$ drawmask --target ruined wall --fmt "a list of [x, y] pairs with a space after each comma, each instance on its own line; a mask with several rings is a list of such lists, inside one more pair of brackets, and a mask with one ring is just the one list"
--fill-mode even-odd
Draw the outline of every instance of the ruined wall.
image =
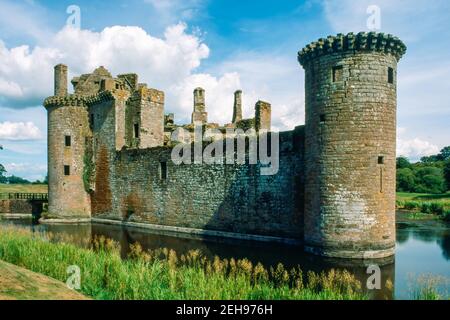
[[[124, 150], [116, 153], [109, 180], [112, 199], [110, 205], [112, 210], [96, 217], [144, 222], [162, 225], [226, 231], [251, 234], [268, 235], [301, 239], [303, 222], [303, 132], [301, 126], [298, 130], [282, 133], [280, 137], [280, 166], [278, 174], [271, 176], [261, 176], [259, 165], [224, 165], [188, 164], [176, 165], [170, 160], [171, 148], [163, 147], [141, 150]], [[163, 173], [165, 165], [167, 169], [167, 176]]]
[[345, 37], [328, 38], [328, 45], [319, 42], [308, 47], [300, 55], [300, 61], [305, 69], [306, 113], [305, 142], [306, 146], [305, 235], [306, 250], [329, 256], [357, 258], [372, 258], [393, 255], [395, 245], [395, 190], [396, 142], [396, 74], [397, 62], [403, 51], [402, 43], [392, 38], [387, 39], [387, 46], [383, 36], [361, 34], [356, 38], [351, 34]]
[[126, 107], [126, 116], [125, 125], [127, 145], [134, 148], [149, 148], [164, 145], [164, 93], [158, 90], [142, 87], [133, 93], [127, 102]]
[[[103, 213], [108, 212], [112, 209], [111, 204], [111, 200], [112, 196], [110, 186], [110, 180], [112, 168], [111, 165], [116, 149], [116, 138], [115, 134], [116, 128], [116, 116], [115, 99], [110, 95], [103, 98], [99, 97], [91, 103], [89, 110], [91, 116], [94, 120], [91, 123], [92, 130], [93, 160], [92, 162], [94, 167], [93, 176], [93, 191], [91, 194], [92, 212], [92, 216]], [[118, 110], [123, 110], [120, 108], [121, 103]]]

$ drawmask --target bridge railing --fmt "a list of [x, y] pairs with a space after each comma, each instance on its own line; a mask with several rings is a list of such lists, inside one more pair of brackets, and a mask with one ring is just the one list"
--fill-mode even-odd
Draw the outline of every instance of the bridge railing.
[[46, 193], [2, 193], [4, 194], [0, 194], [0, 199], [19, 200], [29, 200], [48, 201], [48, 194]]

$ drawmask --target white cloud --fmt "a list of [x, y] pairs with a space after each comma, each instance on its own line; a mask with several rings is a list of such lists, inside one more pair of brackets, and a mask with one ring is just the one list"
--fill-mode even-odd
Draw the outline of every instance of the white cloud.
[[16, 141], [25, 140], [38, 140], [42, 138], [42, 134], [40, 130], [34, 123], [30, 122], [10, 122], [6, 122], [0, 123], [0, 140], [12, 140]]
[[90, 72], [100, 65], [106, 66], [113, 73], [136, 72], [141, 76], [143, 81], [148, 82], [150, 86], [165, 90], [174, 84], [182, 82], [200, 65], [202, 59], [208, 58], [209, 48], [195, 36], [187, 33], [185, 24], [181, 23], [167, 28], [163, 39], [153, 37], [138, 27], [129, 27], [115, 26], [106, 28], [100, 32], [94, 32], [66, 27], [56, 34], [49, 42], [49, 46], [44, 48], [36, 47], [32, 49], [28, 46], [21, 46], [9, 49], [0, 41], [0, 106], [7, 107], [21, 107], [41, 104], [44, 98], [52, 94], [53, 78], [53, 66], [60, 62], [68, 63], [71, 74], [76, 74]]
[[427, 141], [417, 138], [403, 140], [405, 139], [397, 138], [397, 156], [404, 156], [412, 160], [419, 160], [421, 157], [426, 156], [437, 154], [439, 153], [439, 147]]

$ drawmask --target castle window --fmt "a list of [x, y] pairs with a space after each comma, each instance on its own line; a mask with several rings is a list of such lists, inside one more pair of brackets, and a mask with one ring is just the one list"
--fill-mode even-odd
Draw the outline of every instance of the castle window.
[[65, 138], [65, 145], [66, 147], [70, 147], [71, 145], [71, 136], [66, 135]]
[[393, 84], [394, 82], [394, 72], [393, 68], [389, 67], [388, 70], [388, 83]]
[[90, 114], [90, 126], [92, 130], [94, 126], [94, 118], [95, 120], [94, 114]]
[[116, 84], [116, 89], [119, 89], [120, 88], [119, 84]]
[[134, 136], [135, 138], [139, 138], [139, 124], [137, 123], [135, 124], [134, 125]]
[[326, 119], [325, 114], [320, 114], [320, 124], [321, 124], [325, 123]]
[[160, 162], [160, 179], [163, 180], [167, 180], [168, 173], [167, 170], [167, 162]]
[[333, 82], [338, 82], [343, 80], [343, 66], [334, 66], [332, 70]]
[[70, 166], [68, 165], [64, 165], [64, 174], [65, 176], [69, 176], [70, 174]]
[[384, 164], [384, 156], [379, 156], [378, 159], [378, 164], [381, 164], [379, 165]]

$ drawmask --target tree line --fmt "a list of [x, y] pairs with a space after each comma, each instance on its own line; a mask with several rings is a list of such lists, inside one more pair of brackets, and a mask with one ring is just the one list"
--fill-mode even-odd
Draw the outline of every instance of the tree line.
[[450, 188], [450, 145], [441, 150], [439, 154], [423, 157], [418, 161], [420, 162], [412, 163], [405, 157], [398, 157], [396, 162], [397, 168], [397, 191], [400, 192], [427, 193], [439, 194], [447, 192]]

